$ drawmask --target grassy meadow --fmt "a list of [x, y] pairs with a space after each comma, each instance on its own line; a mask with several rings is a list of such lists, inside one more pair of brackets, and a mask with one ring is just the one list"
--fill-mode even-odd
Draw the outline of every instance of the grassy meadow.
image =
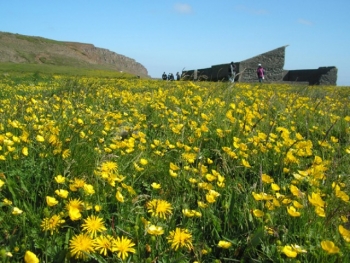
[[350, 262], [350, 207], [349, 202], [350, 172], [350, 88], [325, 86], [292, 86], [284, 84], [259, 84], [168, 81], [93, 76], [41, 75], [19, 75], [15, 73], [0, 75], [0, 262], [135, 262], [173, 263], [238, 262]]

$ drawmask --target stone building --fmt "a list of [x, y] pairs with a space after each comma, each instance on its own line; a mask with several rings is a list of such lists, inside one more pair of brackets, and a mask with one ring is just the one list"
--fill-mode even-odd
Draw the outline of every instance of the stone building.
[[[302, 83], [310, 85], [336, 85], [337, 77], [337, 68], [333, 66], [329, 67], [320, 67], [317, 69], [284, 70], [285, 56], [285, 50], [287, 46], [283, 46], [240, 62], [235, 62], [237, 72], [235, 81], [240, 82], [257, 82], [256, 68], [260, 62], [266, 71], [265, 81], [270, 82], [279, 82]], [[228, 79], [228, 68], [231, 61], [224, 64], [214, 65], [209, 68], [183, 71], [182, 74], [183, 79], [190, 80], [225, 81]]]

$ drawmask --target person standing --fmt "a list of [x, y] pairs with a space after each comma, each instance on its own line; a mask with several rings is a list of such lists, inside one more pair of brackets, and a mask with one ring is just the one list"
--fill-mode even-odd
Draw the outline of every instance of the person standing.
[[164, 72], [162, 75], [162, 79], [165, 80], [167, 80], [167, 74]]
[[265, 71], [261, 64], [258, 64], [257, 72], [257, 76], [260, 83], [262, 83], [265, 77]]
[[176, 74], [177, 81], [179, 81], [181, 77], [178, 71]]
[[235, 80], [236, 71], [236, 67], [234, 63], [235, 62], [231, 62], [228, 69], [228, 77], [229, 81], [233, 83]]

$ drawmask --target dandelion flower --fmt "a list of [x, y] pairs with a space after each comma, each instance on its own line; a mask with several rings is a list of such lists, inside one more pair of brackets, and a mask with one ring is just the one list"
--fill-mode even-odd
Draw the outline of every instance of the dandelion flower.
[[51, 235], [52, 235], [54, 231], [57, 231], [58, 233], [58, 229], [61, 225], [61, 224], [65, 223], [65, 220], [61, 219], [60, 215], [54, 215], [50, 218], [45, 218], [42, 220], [41, 227], [43, 230], [44, 231], [50, 231]]
[[189, 250], [192, 249], [192, 236], [190, 232], [186, 229], [176, 228], [175, 230], [171, 231], [170, 232], [169, 236], [167, 237], [168, 241], [168, 243], [171, 243], [171, 248], [175, 250], [175, 251], [179, 249], [177, 248], [184, 247], [185, 247], [189, 249]]
[[87, 219], [84, 219], [84, 223], [82, 225], [82, 229], [88, 233], [91, 237], [95, 237], [96, 236], [98, 232], [102, 232], [106, 230], [107, 230], [105, 226], [104, 225], [103, 219], [92, 215], [93, 216], [89, 216]]
[[84, 233], [83, 234], [75, 235], [70, 241], [70, 246], [69, 244], [71, 254], [77, 259], [81, 259], [86, 260], [91, 253], [94, 252], [93, 240], [90, 236]]
[[135, 253], [136, 251], [133, 247], [136, 245], [129, 239], [123, 236], [121, 237], [122, 238], [118, 237], [112, 242], [112, 252], [117, 252], [118, 257], [123, 259], [121, 260], [123, 260], [128, 257], [128, 253]]
[[159, 217], [165, 219], [166, 219], [166, 217], [171, 215], [172, 213], [172, 208], [171, 204], [164, 200], [159, 199], [155, 199], [150, 201], [146, 204], [148, 211], [148, 212], [152, 214], [152, 216]]
[[25, 263], [39, 263], [39, 260], [36, 255], [32, 252], [28, 250], [28, 251], [25, 252], [24, 259]]
[[117, 163], [111, 161], [107, 161], [101, 164], [101, 169], [102, 171], [112, 173], [117, 171], [118, 167]]
[[109, 235], [104, 236], [104, 235], [98, 237], [93, 240], [94, 248], [97, 251], [105, 256], [107, 256], [108, 251], [112, 251], [112, 242], [113, 238]]

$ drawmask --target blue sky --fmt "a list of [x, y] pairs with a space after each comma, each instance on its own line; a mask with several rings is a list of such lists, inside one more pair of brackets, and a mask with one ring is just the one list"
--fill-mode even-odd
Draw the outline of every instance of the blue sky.
[[321, 66], [336, 66], [338, 70], [338, 86], [350, 86], [350, 22], [348, 13], [350, 12], [350, 0], [295, 0], [291, 1], [279, 0], [222, 0], [214, 1], [204, 0], [200, 1], [116, 0], [8, 0], [1, 0], [0, 5], [0, 31], [47, 38], [62, 41], [90, 43], [98, 47], [105, 48], [133, 59], [145, 66], [151, 77], [161, 77], [163, 71], [175, 73], [184, 69], [206, 68], [212, 65], [244, 60], [279, 47], [287, 45], [284, 69], [315, 69]]

